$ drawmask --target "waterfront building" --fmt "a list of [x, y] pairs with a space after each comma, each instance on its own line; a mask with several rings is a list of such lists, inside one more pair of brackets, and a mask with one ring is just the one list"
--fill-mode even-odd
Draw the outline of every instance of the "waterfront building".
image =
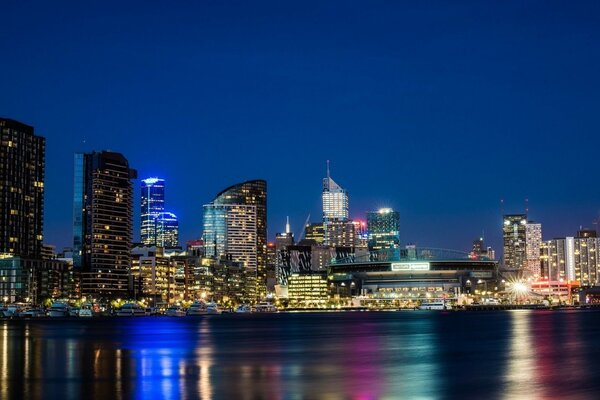
[[577, 282], [583, 286], [589, 286], [598, 285], [600, 281], [600, 260], [598, 256], [600, 249], [600, 238], [585, 236], [583, 237], [572, 237], [558, 238], [542, 242], [540, 253], [541, 265], [541, 274], [542, 278], [552, 281], [558, 281]]
[[43, 236], [44, 184], [45, 162], [45, 138], [34, 134], [34, 128], [12, 119], [0, 118], [1, 145], [0, 150], [0, 224], [0, 253], [31, 258], [37, 258], [41, 256]]
[[211, 203], [204, 206], [203, 238], [206, 256], [218, 260], [225, 259], [229, 261], [242, 263], [246, 271], [244, 277], [248, 291], [257, 299], [263, 299], [266, 295], [267, 231], [267, 186], [265, 180], [253, 180], [231, 186], [219, 193]]
[[413, 307], [421, 301], [428, 301], [434, 299], [445, 299], [451, 301], [459, 301], [461, 297], [477, 286], [487, 293], [493, 291], [497, 277], [497, 262], [490, 260], [474, 260], [469, 258], [469, 254], [463, 252], [411, 246], [392, 259], [373, 262], [370, 253], [336, 260], [330, 264], [328, 273], [330, 284], [333, 288], [333, 294], [344, 297], [357, 293], [361, 295], [360, 302], [364, 306], [391, 307]]
[[539, 277], [541, 273], [540, 266], [540, 250], [542, 239], [542, 224], [529, 221], [526, 225], [526, 260], [524, 268], [524, 277]]
[[384, 249], [395, 249], [399, 247], [400, 239], [399, 235], [400, 223], [400, 217], [399, 212], [395, 211], [390, 208], [383, 208], [376, 211], [371, 211], [367, 212], [368, 247], [370, 251], [378, 251]]
[[108, 151], [75, 154], [73, 256], [74, 269], [81, 275], [81, 294], [109, 298], [123, 298], [128, 294], [133, 222], [133, 194], [132, 181], [137, 175], [136, 171], [130, 168], [127, 160], [122, 154]]
[[24, 302], [39, 304], [47, 299], [68, 298], [74, 294], [75, 284], [71, 264], [65, 261], [52, 259], [28, 258], [6, 254], [0, 257], [0, 301], [5, 303]]
[[290, 305], [295, 306], [314, 306], [325, 305], [329, 297], [327, 279], [327, 271], [322, 272], [294, 273], [289, 277], [288, 294]]
[[131, 252], [132, 256], [132, 261], [131, 274], [133, 285], [133, 297], [137, 299], [145, 298], [153, 304], [169, 304], [179, 298], [176, 288], [175, 278], [176, 270], [176, 264], [172, 263], [170, 259], [164, 255], [163, 248], [154, 246], [148, 247], [134, 247]]
[[526, 236], [527, 216], [524, 214], [513, 214], [509, 215], [504, 215], [503, 222], [503, 245], [504, 267], [508, 270], [517, 270], [521, 271], [525, 267], [527, 258], [526, 255]]
[[157, 245], [156, 219], [165, 209], [165, 183], [164, 179], [154, 177], [141, 179], [141, 207], [140, 214], [141, 218], [140, 227], [140, 237], [143, 244], [149, 246]]

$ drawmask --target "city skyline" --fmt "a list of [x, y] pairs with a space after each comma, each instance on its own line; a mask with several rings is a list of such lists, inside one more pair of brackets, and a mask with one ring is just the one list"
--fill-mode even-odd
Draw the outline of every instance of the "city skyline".
[[[594, 47], [600, 36], [592, 11], [599, 6], [589, 1], [567, 6], [562, 3], [485, 5], [447, 5], [440, 2], [431, 10], [420, 5], [376, 5], [367, 13], [352, 3], [337, 8], [305, 4], [301, 13], [292, 6], [266, 2], [255, 6], [239, 4], [236, 12], [221, 4], [190, 5], [186, 8], [147, 7], [141, 17], [134, 5], [113, 13], [103, 8], [74, 6], [64, 12], [64, 24], [57, 26], [46, 17], [54, 11], [51, 5], [8, 4], [5, 11], [13, 16], [0, 29], [9, 40], [4, 47], [8, 54], [22, 55], [4, 66], [1, 114], [34, 127], [47, 141], [44, 241], [60, 248], [71, 243], [72, 154], [109, 149], [122, 153], [142, 176], [162, 176], [170, 183], [169, 201], [180, 222], [180, 242], [200, 237], [202, 229], [202, 207], [222, 186], [251, 179], [265, 179], [269, 184], [269, 240], [282, 229], [289, 214], [293, 233], [299, 233], [308, 213], [316, 223], [320, 212], [320, 186], [327, 159], [332, 161], [332, 175], [350, 193], [350, 218], [364, 220], [366, 212], [389, 206], [401, 214], [401, 242], [467, 250], [483, 230], [486, 243], [498, 251], [502, 246], [502, 213], [522, 213], [528, 198], [531, 219], [544, 224], [543, 240], [572, 235], [581, 226], [591, 228], [600, 213], [600, 188], [594, 185], [598, 144], [597, 98], [599, 57]], [[139, 231], [138, 204], [134, 204], [135, 240]], [[23, 32], [16, 24], [25, 14], [30, 22]], [[226, 163], [218, 150], [224, 141], [228, 143]], [[133, 199], [139, 199], [139, 181], [135, 181]]]

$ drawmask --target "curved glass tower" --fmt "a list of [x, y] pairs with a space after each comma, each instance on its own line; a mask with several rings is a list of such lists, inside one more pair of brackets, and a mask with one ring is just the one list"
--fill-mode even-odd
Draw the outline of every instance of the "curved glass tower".
[[251, 180], [231, 186], [220, 192], [210, 204], [204, 205], [204, 212], [203, 233], [206, 255], [218, 259], [225, 258], [238, 262], [243, 262], [247, 272], [246, 276], [248, 281], [246, 283], [250, 297], [263, 298], [266, 294], [266, 269], [267, 229], [267, 183], [263, 180]]

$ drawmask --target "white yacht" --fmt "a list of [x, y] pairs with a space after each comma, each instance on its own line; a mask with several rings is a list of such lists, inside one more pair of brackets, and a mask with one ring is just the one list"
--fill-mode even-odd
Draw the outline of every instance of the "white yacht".
[[278, 311], [277, 307], [270, 303], [266, 302], [261, 302], [263, 303], [258, 303], [255, 307], [255, 311], [258, 313], [273, 313]]
[[203, 315], [207, 314], [207, 308], [205, 303], [201, 301], [195, 301], [187, 310], [186, 315], [189, 316], [196, 316]]
[[221, 314], [221, 310], [219, 309], [217, 304], [214, 302], [210, 302], [206, 304], [206, 313], [209, 314]]
[[171, 306], [166, 310], [165, 314], [166, 316], [177, 317], [182, 317], [186, 315], [185, 311], [182, 307], [178, 306]]
[[250, 313], [252, 312], [252, 308], [248, 305], [246, 304], [242, 304], [236, 308], [235, 313]]
[[449, 310], [453, 307], [444, 300], [435, 300], [431, 301], [423, 302], [419, 307], [418, 306], [419, 310]]
[[146, 314], [145, 309], [135, 303], [126, 303], [117, 311], [116, 315], [119, 316], [145, 316]]
[[68, 317], [70, 312], [69, 306], [65, 303], [60, 302], [56, 302], [51, 305], [51, 306], [49, 310], [47, 311], [47, 315], [50, 317]]

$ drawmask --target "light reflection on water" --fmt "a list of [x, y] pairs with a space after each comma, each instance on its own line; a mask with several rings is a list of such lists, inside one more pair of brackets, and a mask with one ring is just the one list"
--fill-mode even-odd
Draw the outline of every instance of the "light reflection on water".
[[208, 316], [201, 318], [148, 318], [81, 320], [2, 321], [0, 327], [0, 398], [78, 398], [101, 399], [158, 398], [170, 399], [221, 398], [233, 399], [278, 398], [372, 399], [389, 398], [590, 398], [600, 391], [600, 350], [596, 344], [600, 329], [600, 311], [570, 312], [520, 311], [504, 312], [416, 312], [235, 315]]

